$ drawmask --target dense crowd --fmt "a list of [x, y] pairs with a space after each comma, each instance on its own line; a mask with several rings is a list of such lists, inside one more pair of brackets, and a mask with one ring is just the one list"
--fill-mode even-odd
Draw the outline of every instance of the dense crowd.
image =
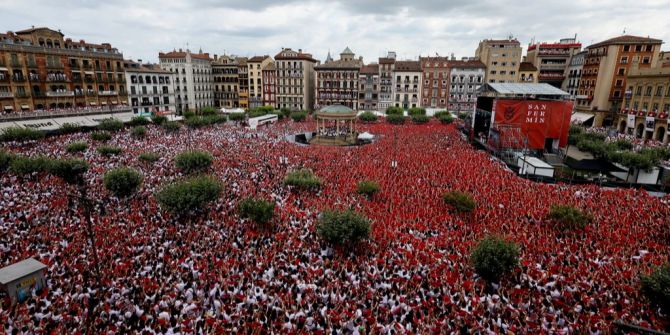
[[660, 141], [652, 139], [639, 138], [632, 134], [628, 134], [617, 132], [615, 131], [611, 133], [609, 128], [598, 127], [592, 127], [588, 128], [585, 128], [587, 132], [593, 133], [597, 133], [606, 135], [606, 141], [611, 142], [615, 141], [622, 140], [628, 141], [633, 144], [634, 151], [638, 151], [644, 148], [665, 147], [670, 147], [670, 143], [664, 143]]
[[[120, 156], [101, 156], [87, 133], [51, 137], [34, 144], [6, 144], [3, 149], [30, 156], [84, 157], [91, 166], [85, 177], [94, 206], [92, 217], [100, 265], [94, 264], [76, 189], [55, 177], [44, 175], [21, 178], [5, 172], [0, 175], [0, 267], [32, 256], [48, 265], [48, 289], [33, 293], [31, 300], [0, 311], [0, 331], [8, 334], [73, 333], [88, 328], [92, 333], [181, 334], [206, 333], [290, 333], [395, 334], [412, 333], [603, 334], [616, 319], [650, 328], [663, 327], [658, 315], [638, 292], [640, 274], [668, 261], [667, 220], [670, 215], [668, 198], [654, 198], [643, 191], [580, 186], [538, 184], [517, 177], [484, 152], [473, 149], [451, 125], [437, 124], [394, 126], [382, 123], [358, 127], [379, 136], [375, 143], [358, 147], [299, 146], [282, 140], [287, 127], [291, 132], [315, 130], [315, 123], [286, 121], [253, 132], [231, 124], [170, 133], [149, 125], [146, 139], [135, 138], [128, 129], [115, 135], [109, 144], [124, 148]], [[225, 184], [225, 192], [203, 215], [176, 217], [160, 210], [153, 194], [163, 186], [183, 177], [171, 161], [177, 153], [194, 149], [209, 151], [215, 158], [211, 173]], [[469, 263], [470, 248], [481, 238], [494, 232], [520, 244], [520, 266], [498, 284], [488, 285], [475, 274]], [[353, 208], [372, 220], [371, 239], [353, 250], [328, 247], [314, 233], [318, 213], [327, 208]], [[116, 199], [103, 188], [101, 180], [105, 170], [128, 165], [144, 173], [144, 185], [131, 199]], [[552, 204], [569, 204], [590, 212], [596, 220], [582, 232], [560, 233], [544, 221]], [[236, 214], [237, 201], [250, 195], [276, 202], [274, 231], [260, 230]], [[287, 172], [303, 167], [311, 169], [324, 183], [319, 192], [294, 192], [281, 183]], [[472, 193], [479, 206], [471, 216], [453, 214], [440, 196], [449, 189]], [[355, 193], [358, 180], [377, 180], [382, 191], [370, 199]], [[78, 140], [91, 144], [85, 153], [67, 154], [64, 147]], [[156, 152], [162, 157], [153, 165], [137, 159], [142, 152]], [[99, 301], [91, 314], [86, 312], [90, 301]]]

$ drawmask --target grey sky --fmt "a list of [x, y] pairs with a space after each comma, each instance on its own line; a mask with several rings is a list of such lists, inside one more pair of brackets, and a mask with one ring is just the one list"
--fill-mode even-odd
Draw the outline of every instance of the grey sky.
[[301, 48], [322, 61], [329, 50], [336, 55], [347, 46], [370, 63], [393, 49], [401, 58], [415, 59], [420, 55], [447, 55], [454, 53], [456, 57], [473, 56], [479, 40], [487, 38], [503, 38], [511, 34], [517, 37], [525, 47], [531, 40], [551, 42], [577, 34], [584, 46], [621, 34], [624, 29], [630, 34], [670, 40], [670, 0], [584, 0], [579, 2], [562, 0], [520, 0], [504, 1], [482, 0], [401, 0], [345, 0], [323, 1], [273, 0], [247, 1], [243, 0], [108, 0], [0, 0], [2, 31], [14, 31], [36, 26], [45, 26], [61, 30], [68, 37], [97, 43], [108, 42], [123, 52], [126, 58], [156, 61], [159, 51], [186, 48], [187, 42], [193, 52], [201, 48], [211, 54], [233, 54], [248, 56], [268, 54], [273, 56], [283, 47]]

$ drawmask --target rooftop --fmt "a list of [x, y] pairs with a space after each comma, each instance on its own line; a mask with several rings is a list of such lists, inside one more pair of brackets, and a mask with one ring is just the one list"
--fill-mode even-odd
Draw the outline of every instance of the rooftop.
[[317, 60], [313, 58], [311, 54], [307, 53], [303, 53], [302, 50], [295, 51], [289, 48], [285, 48], [275, 56], [275, 60], [304, 60], [312, 62], [317, 62]]
[[365, 65], [361, 67], [360, 72], [362, 74], [378, 74], [379, 69], [379, 65], [377, 64], [368, 64], [370, 65]]
[[478, 90], [481, 92], [492, 92], [501, 95], [524, 95], [547, 96], [569, 96], [570, 94], [547, 83], [487, 83]]
[[191, 53], [190, 50], [182, 51], [182, 49], [179, 49], [179, 51], [173, 50], [172, 52], [162, 53], [164, 52], [159, 52], [159, 59], [164, 58], [186, 58], [187, 54], [190, 54], [190, 57], [194, 59], [208, 60], [210, 61], [213, 59], [209, 57], [209, 53]]
[[417, 72], [421, 72], [421, 65], [419, 61], [397, 61], [395, 64], [395, 71]]
[[658, 39], [655, 39], [647, 37], [642, 37], [630, 35], [624, 35], [616, 37], [588, 46], [587, 48], [592, 48], [611, 45], [626, 44], [630, 43], [647, 44], [662, 44], [662, 40]]
[[355, 112], [354, 111], [354, 110], [346, 106], [339, 104], [335, 104], [337, 105], [332, 105], [326, 106], [322, 108], [317, 112], [321, 113], [342, 114], [347, 114]]
[[532, 63], [528, 62], [521, 62], [519, 65], [519, 71], [529, 72], [530, 71], [536, 71], [538, 70], [536, 66]]
[[38, 261], [33, 258], [29, 258], [24, 260], [5, 267], [0, 270], [0, 284], [4, 285], [43, 269], [47, 269], [46, 265]]
[[249, 63], [259, 63], [264, 61], [266, 59], [271, 57], [267, 55], [263, 55], [265, 56], [255, 56], [249, 59], [248, 62]]

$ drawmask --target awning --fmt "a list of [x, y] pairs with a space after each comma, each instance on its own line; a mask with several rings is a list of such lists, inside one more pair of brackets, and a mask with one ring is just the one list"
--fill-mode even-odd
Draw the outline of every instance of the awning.
[[17, 127], [18, 125], [12, 121], [8, 122], [0, 122], [0, 130], [2, 130], [8, 128]]
[[116, 101], [111, 101], [112, 106], [113, 105], [117, 105], [119, 103]]
[[591, 119], [592, 117], [593, 119], [595, 115], [588, 113], [578, 112], [576, 112], [572, 114], [571, 118], [571, 122], [575, 123], [583, 123]]
[[13, 106], [9, 106], [8, 104], [8, 106], [4, 106], [3, 110], [4, 109], [5, 110], [12, 110], [14, 109]]
[[88, 75], [94, 75], [94, 72], [92, 71], [85, 71], [84, 73]]
[[53, 120], [61, 125], [61, 126], [66, 123], [79, 125], [80, 126], [89, 127], [96, 126], [98, 123], [90, 120], [85, 117], [82, 116], [78, 117], [72, 117], [56, 118]]
[[92, 106], [96, 106], [97, 104], [97, 102], [90, 102], [89, 104]]
[[29, 105], [21, 105], [21, 109], [30, 109]]
[[42, 119], [40, 120], [33, 120], [15, 121], [15, 123], [21, 126], [26, 128], [30, 128], [40, 130], [55, 130], [60, 128], [60, 124], [56, 123], [53, 119]]
[[367, 132], [365, 132], [358, 135], [358, 139], [365, 140], [372, 140], [374, 137], [375, 136]]
[[101, 105], [107, 105], [107, 102], [103, 101], [102, 100]]
[[0, 67], [0, 71], [8, 71], [8, 68], [4, 67]]

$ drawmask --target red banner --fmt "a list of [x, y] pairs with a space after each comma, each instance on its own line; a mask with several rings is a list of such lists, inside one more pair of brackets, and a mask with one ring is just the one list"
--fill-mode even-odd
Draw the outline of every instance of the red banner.
[[559, 146], [563, 147], [567, 146], [568, 134], [573, 106], [573, 102], [569, 101], [516, 100], [501, 100], [497, 99], [494, 103], [495, 118], [494, 125], [511, 125], [520, 127], [522, 134], [528, 137], [528, 148], [533, 149], [544, 149], [546, 139], [559, 139]]

